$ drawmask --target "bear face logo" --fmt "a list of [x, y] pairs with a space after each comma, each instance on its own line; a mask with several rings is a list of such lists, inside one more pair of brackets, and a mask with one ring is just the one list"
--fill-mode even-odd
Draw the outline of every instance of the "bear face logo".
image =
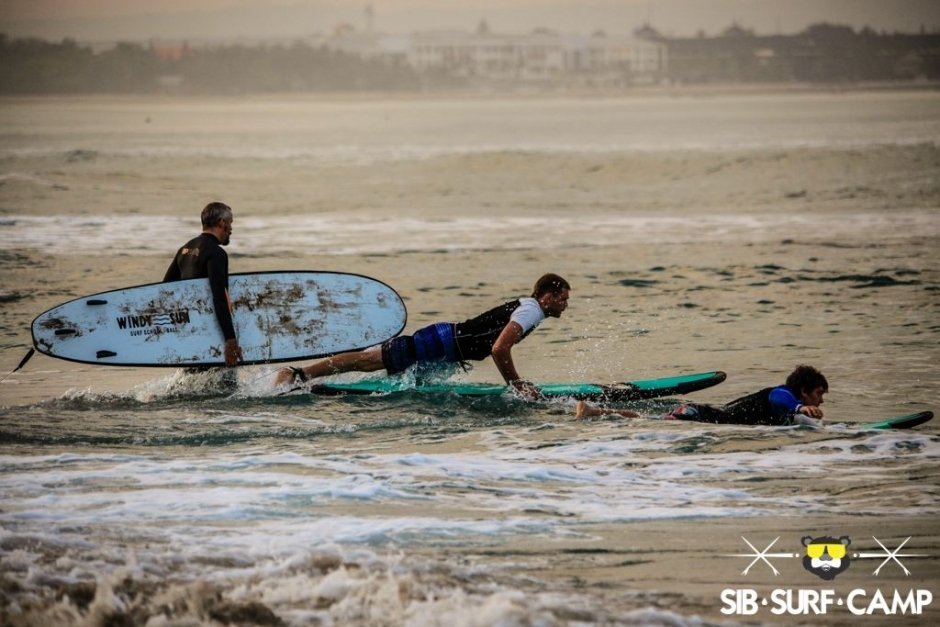
[[801, 541], [806, 550], [802, 563], [806, 570], [825, 580], [832, 580], [839, 574], [845, 571], [849, 566], [850, 562], [846, 548], [852, 542], [848, 536], [842, 536], [837, 539], [827, 536], [816, 538], [805, 536]]

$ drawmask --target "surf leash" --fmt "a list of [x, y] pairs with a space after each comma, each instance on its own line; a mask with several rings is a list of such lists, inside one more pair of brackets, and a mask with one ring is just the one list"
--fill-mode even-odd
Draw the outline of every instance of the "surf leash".
[[35, 353], [35, 348], [30, 348], [28, 352], [15, 368], [9, 373], [0, 378], [0, 384], [4, 381], [10, 376], [22, 368], [30, 359]]

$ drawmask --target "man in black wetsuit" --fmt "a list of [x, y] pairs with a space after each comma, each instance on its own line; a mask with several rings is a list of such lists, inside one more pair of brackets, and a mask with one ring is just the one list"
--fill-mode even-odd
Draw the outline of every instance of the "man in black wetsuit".
[[[765, 388], [734, 400], [720, 407], [705, 404], [685, 403], [663, 416], [664, 420], [682, 420], [721, 424], [779, 426], [797, 425], [820, 426], [825, 412], [820, 407], [829, 388], [827, 378], [813, 366], [799, 365], [790, 374], [783, 385]], [[576, 407], [576, 418], [613, 414], [631, 418], [641, 417], [638, 413], [627, 409], [594, 407], [580, 400]]]
[[231, 314], [231, 304], [228, 291], [228, 257], [222, 246], [229, 244], [232, 231], [233, 214], [230, 207], [220, 202], [211, 202], [203, 210], [201, 216], [203, 232], [180, 248], [165, 274], [163, 282], [197, 278], [208, 278], [212, 294], [214, 310], [225, 340], [223, 352], [226, 366], [235, 366], [242, 358], [242, 351], [237, 340]]
[[824, 413], [821, 407], [829, 388], [827, 378], [813, 366], [799, 365], [790, 374], [783, 385], [765, 388], [732, 401], [720, 407], [691, 403], [681, 405], [664, 418], [722, 424], [783, 426], [800, 424], [814, 426], [820, 426]]
[[525, 398], [534, 399], [539, 397], [539, 391], [532, 383], [521, 378], [515, 368], [511, 353], [512, 347], [523, 339], [547, 317], [560, 317], [567, 307], [570, 287], [566, 280], [555, 274], [545, 274], [537, 280], [531, 296], [510, 301], [461, 323], [437, 323], [418, 330], [412, 335], [395, 337], [375, 349], [341, 354], [303, 368], [284, 368], [278, 371], [274, 385], [282, 385], [295, 379], [304, 380], [351, 371], [368, 372], [384, 369], [390, 374], [398, 374], [417, 363], [458, 363], [467, 360], [481, 361], [492, 355], [495, 364], [506, 382]]

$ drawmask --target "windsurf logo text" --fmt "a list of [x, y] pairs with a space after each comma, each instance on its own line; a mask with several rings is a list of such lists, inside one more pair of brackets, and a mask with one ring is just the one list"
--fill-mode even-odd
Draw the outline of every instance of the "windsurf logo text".
[[154, 327], [161, 328], [173, 327], [190, 323], [190, 316], [188, 310], [178, 310], [176, 311], [155, 313], [157, 312], [144, 313], [133, 315], [121, 316], [116, 319], [118, 324], [119, 329], [142, 329]]

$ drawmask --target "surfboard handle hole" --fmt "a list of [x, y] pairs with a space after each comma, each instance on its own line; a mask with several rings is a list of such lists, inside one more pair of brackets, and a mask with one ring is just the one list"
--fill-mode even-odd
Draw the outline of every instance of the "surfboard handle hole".
[[100, 305], [104, 305], [108, 302], [107, 300], [93, 299], [92, 300], [86, 301], [86, 304], [90, 306]]
[[98, 350], [95, 356], [99, 359], [118, 356], [116, 352], [105, 350]]

